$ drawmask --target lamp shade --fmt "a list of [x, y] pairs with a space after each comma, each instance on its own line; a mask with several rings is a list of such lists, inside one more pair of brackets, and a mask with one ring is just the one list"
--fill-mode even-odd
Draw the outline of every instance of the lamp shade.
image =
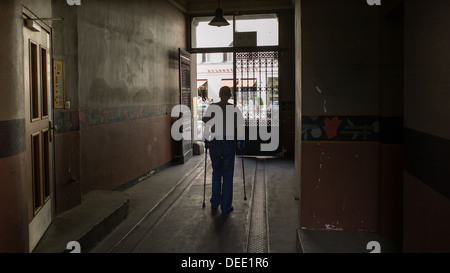
[[228, 21], [224, 18], [223, 14], [223, 10], [220, 8], [218, 8], [215, 12], [215, 16], [208, 25], [220, 27], [222, 26], [226, 26], [230, 25]]

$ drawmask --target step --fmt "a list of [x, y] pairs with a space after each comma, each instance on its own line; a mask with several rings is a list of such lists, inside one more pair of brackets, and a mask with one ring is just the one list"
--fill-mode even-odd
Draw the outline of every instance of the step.
[[129, 194], [117, 191], [95, 190], [83, 196], [82, 204], [58, 216], [54, 219], [41, 240], [33, 252], [36, 253], [56, 253], [71, 252], [65, 248], [69, 242], [74, 241], [80, 243], [82, 253], [87, 253], [119, 224], [127, 217], [130, 198]]
[[390, 240], [383, 238], [376, 232], [362, 231], [325, 230], [297, 229], [297, 241], [298, 251], [301, 253], [370, 253], [374, 248], [368, 248], [368, 242], [375, 242], [379, 243], [381, 253], [397, 253], [401, 251], [398, 244]]

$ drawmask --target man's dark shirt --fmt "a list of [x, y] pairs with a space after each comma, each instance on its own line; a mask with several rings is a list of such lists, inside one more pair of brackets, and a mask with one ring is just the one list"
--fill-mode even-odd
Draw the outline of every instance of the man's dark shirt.
[[[234, 108], [234, 105], [225, 101], [219, 101], [221, 102], [210, 104], [219, 106], [222, 110], [223, 118], [223, 140], [227, 139], [227, 133], [226, 129], [227, 115], [226, 110], [227, 106], [233, 106]], [[235, 113], [234, 117], [234, 121], [233, 128], [234, 126], [234, 131], [233, 133], [228, 135], [228, 140], [232, 136], [233, 136], [233, 140], [240, 139], [237, 134], [240, 133], [242, 136], [242, 132], [238, 132], [237, 128], [238, 122], [237, 116]], [[214, 118], [215, 113], [208, 107], [206, 114], [202, 119], [202, 121], [206, 123], [213, 118]], [[211, 131], [214, 135], [215, 130], [215, 126], [211, 127]], [[240, 115], [240, 110], [239, 113]], [[241, 116], [242, 118], [242, 113]]]

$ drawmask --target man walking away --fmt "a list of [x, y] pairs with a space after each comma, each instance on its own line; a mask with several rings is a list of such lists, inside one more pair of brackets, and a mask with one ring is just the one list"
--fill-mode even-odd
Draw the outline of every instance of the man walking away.
[[[227, 101], [231, 98], [231, 89], [227, 86], [223, 86], [219, 92], [220, 102], [211, 104], [208, 108], [202, 120], [206, 123], [214, 118], [220, 106], [222, 116], [222, 120], [216, 121], [211, 129], [210, 140], [208, 145], [210, 152], [210, 156], [213, 170], [212, 177], [212, 195], [210, 200], [213, 211], [220, 207], [222, 214], [227, 214], [233, 211], [232, 201], [233, 197], [233, 182], [235, 158], [236, 144], [240, 145], [240, 141], [236, 142], [237, 139], [244, 140], [244, 132], [242, 112]], [[234, 125], [232, 126], [227, 126], [227, 122]]]

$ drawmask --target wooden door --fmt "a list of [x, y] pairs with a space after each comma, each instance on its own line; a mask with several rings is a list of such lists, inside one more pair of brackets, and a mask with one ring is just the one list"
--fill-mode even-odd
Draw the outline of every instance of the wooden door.
[[[180, 91], [180, 105], [187, 106], [190, 110], [192, 105], [191, 88], [191, 73], [190, 75], [191, 67], [191, 58], [190, 53], [184, 50], [179, 49], [179, 73], [180, 81], [179, 85]], [[192, 139], [182, 139], [180, 144], [181, 146], [180, 148], [181, 152], [180, 156], [183, 163], [187, 162], [193, 155], [193, 143]], [[192, 137], [192, 117], [188, 117], [183, 124], [182, 129], [184, 133], [189, 133]]]
[[51, 60], [50, 56], [51, 44], [50, 33], [43, 28], [39, 30], [25, 26], [23, 27], [24, 43], [24, 67], [25, 123], [27, 163], [27, 183], [29, 231], [29, 248], [30, 252], [34, 249], [50, 224], [52, 219], [53, 205], [52, 207], [53, 171], [53, 148], [51, 82]]

